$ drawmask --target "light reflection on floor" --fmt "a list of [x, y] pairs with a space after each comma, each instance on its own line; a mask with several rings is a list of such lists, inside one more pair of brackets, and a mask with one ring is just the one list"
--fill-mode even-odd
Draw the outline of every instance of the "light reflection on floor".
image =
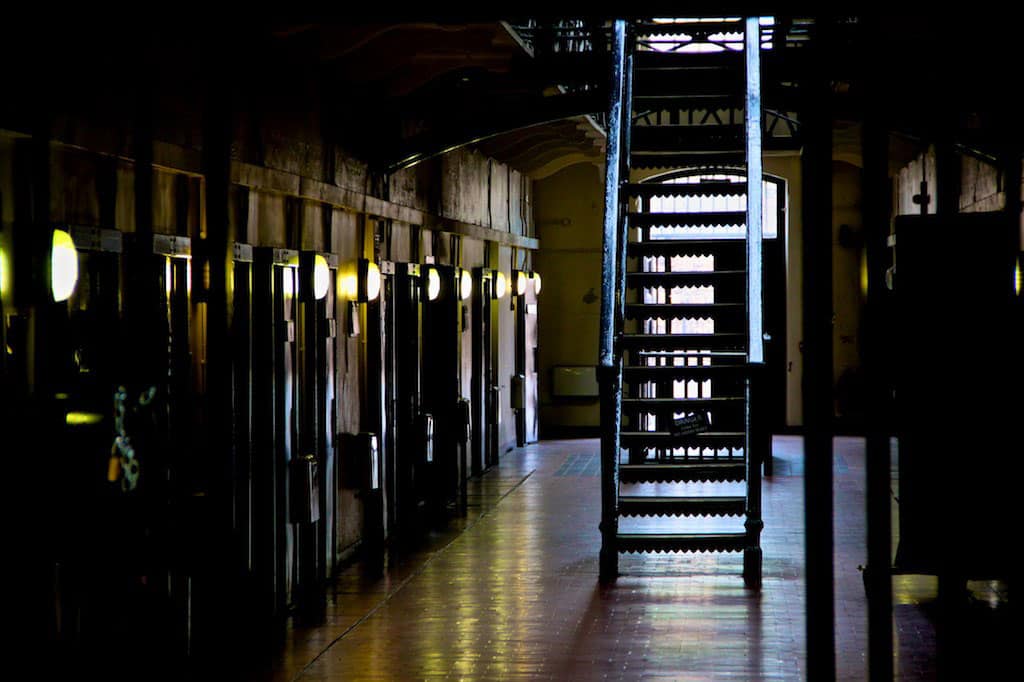
[[[804, 680], [803, 490], [801, 441], [792, 437], [775, 438], [776, 476], [764, 482], [764, 588], [759, 594], [743, 589], [740, 554], [664, 555], [624, 555], [620, 563], [622, 575], [614, 586], [600, 587], [597, 581], [599, 477], [591, 461], [598, 449], [596, 440], [546, 442], [506, 455], [499, 467], [472, 484], [470, 515], [433, 547], [393, 565], [385, 579], [361, 576], [355, 566], [340, 577], [325, 626], [293, 630], [288, 650], [258, 677], [265, 679], [543, 679]], [[835, 445], [836, 617], [838, 679], [866, 679], [866, 603], [859, 567], [864, 564], [863, 445], [858, 439], [838, 438]], [[923, 575], [894, 577], [898, 680], [934, 678], [935, 631], [926, 610], [935, 598], [935, 579]], [[718, 529], [737, 520], [689, 519], [689, 528]], [[1000, 586], [984, 583], [974, 592], [998, 599]], [[635, 523], [648, 528], [665, 528], [670, 521], [645, 519]]]

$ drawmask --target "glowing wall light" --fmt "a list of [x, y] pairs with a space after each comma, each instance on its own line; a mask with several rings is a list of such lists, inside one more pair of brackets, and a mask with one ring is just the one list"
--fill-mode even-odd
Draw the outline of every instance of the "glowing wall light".
[[315, 254], [313, 264], [313, 292], [316, 300], [321, 300], [326, 297], [330, 286], [331, 275], [329, 266], [326, 259], [323, 255]]
[[869, 272], [866, 252], [861, 254], [860, 265], [860, 285], [862, 296], [866, 298], [869, 292]]
[[69, 233], [62, 230], [53, 230], [51, 256], [51, 288], [54, 300], [58, 302], [67, 300], [73, 294], [78, 278], [78, 259], [76, 247]]
[[472, 277], [468, 269], [462, 269], [460, 273], [460, 296], [462, 300], [468, 299], [472, 293]]
[[519, 270], [514, 272], [515, 282], [515, 289], [514, 294], [517, 296], [525, 295], [528, 281], [527, 274], [523, 271]]
[[504, 297], [507, 291], [508, 285], [507, 279], [504, 273], [500, 271], [495, 272], [494, 289], [494, 297], [499, 299]]
[[378, 297], [381, 287], [381, 273], [379, 265], [367, 259], [359, 259], [356, 263], [347, 265], [339, 270], [338, 278], [339, 290], [342, 296], [349, 300], [362, 303], [374, 300]]
[[0, 295], [6, 294], [9, 290], [9, 282], [7, 281], [9, 269], [6, 252], [3, 248], [0, 248]]
[[357, 273], [352, 271], [346, 272], [342, 272], [339, 268], [338, 279], [338, 289], [341, 296], [346, 299], [353, 301], [357, 300], [359, 287], [359, 279]]
[[539, 294], [541, 292], [542, 284], [542, 280], [540, 274], [535, 271], [532, 276], [534, 287], [535, 294]]
[[1014, 282], [1015, 294], [1019, 296], [1021, 292], [1022, 286], [1022, 275], [1020, 262], [1018, 261], [1015, 267], [1015, 273]]
[[98, 413], [81, 412], [73, 411], [66, 414], [65, 423], [69, 426], [81, 426], [99, 424], [103, 419], [103, 415]]
[[427, 299], [432, 301], [437, 299], [440, 293], [441, 286], [440, 273], [434, 268], [427, 268]]

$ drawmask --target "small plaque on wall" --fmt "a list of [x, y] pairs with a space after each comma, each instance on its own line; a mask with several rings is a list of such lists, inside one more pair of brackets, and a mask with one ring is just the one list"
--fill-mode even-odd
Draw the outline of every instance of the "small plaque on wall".
[[595, 366], [557, 366], [552, 368], [552, 395], [559, 397], [599, 397], [599, 390]]

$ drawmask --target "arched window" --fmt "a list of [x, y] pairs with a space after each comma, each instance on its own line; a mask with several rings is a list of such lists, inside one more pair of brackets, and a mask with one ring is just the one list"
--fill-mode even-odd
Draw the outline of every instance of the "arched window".
[[[653, 222], [648, 230], [649, 240], [680, 239], [743, 239], [746, 235], [745, 219], [737, 216], [746, 211], [745, 173], [739, 169], [705, 169], [681, 170], [646, 180], [645, 184], [649, 183], [698, 185], [674, 196], [669, 188], [663, 196], [652, 195], [639, 207], [640, 212], [654, 214], [674, 214], [673, 220], [660, 225]], [[786, 190], [784, 180], [767, 175], [763, 181], [763, 235], [765, 239], [775, 239], [785, 228], [785, 212]], [[694, 214], [694, 220], [689, 224], [680, 214]], [[715, 213], [723, 215], [721, 222], [714, 222]]]

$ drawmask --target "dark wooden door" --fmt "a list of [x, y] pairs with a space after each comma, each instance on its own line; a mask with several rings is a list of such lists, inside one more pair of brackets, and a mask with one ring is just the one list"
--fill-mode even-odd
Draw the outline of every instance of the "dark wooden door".
[[492, 295], [493, 282], [488, 271], [479, 267], [474, 273], [474, 286], [472, 298], [473, 311], [472, 316], [472, 363], [471, 396], [472, 423], [471, 470], [474, 475], [479, 474], [493, 462], [491, 430], [489, 424], [491, 403], [492, 367], [491, 310], [493, 306]]
[[433, 416], [435, 437], [434, 458], [432, 465], [434, 484], [431, 488], [431, 498], [437, 509], [442, 509], [449, 503], [457, 500], [460, 483], [459, 451], [457, 407], [460, 394], [460, 304], [453, 267], [431, 265], [423, 269], [435, 268], [439, 274], [440, 286], [437, 296], [433, 301], [427, 296], [423, 303], [423, 367], [422, 390], [424, 410]]
[[396, 521], [401, 527], [414, 525], [419, 515], [419, 510], [426, 496], [426, 468], [423, 427], [420, 415], [421, 408], [420, 387], [422, 348], [422, 313], [419, 277], [410, 274], [408, 264], [396, 264], [395, 286], [395, 360], [396, 458], [396, 492], [395, 507]]

